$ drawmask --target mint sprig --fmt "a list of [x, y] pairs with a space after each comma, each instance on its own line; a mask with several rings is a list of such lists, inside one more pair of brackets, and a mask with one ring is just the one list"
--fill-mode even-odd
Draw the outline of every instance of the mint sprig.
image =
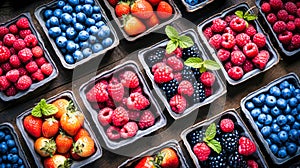
[[167, 27], [166, 25], [165, 32], [167, 36], [168, 36], [170, 40], [167, 45], [166, 50], [167, 53], [169, 54], [176, 50], [176, 48], [181, 47], [179, 48], [185, 49], [183, 48], [188, 48], [194, 45], [194, 43], [190, 36], [182, 35], [180, 36], [177, 30], [173, 27], [168, 25]]
[[216, 62], [212, 60], [204, 60], [198, 57], [191, 57], [187, 59], [184, 63], [184, 64], [193, 68], [199, 68], [201, 73], [205, 72], [207, 69], [210, 70], [218, 70], [220, 69], [220, 65]]
[[243, 11], [239, 10], [235, 12], [236, 13], [234, 14], [240, 18], [244, 19], [246, 22], [246, 23], [247, 28], [249, 24], [247, 23], [250, 21], [256, 20], [258, 17], [254, 14], [250, 14], [249, 11], [250, 10], [252, 9], [250, 8], [249, 10], [245, 12], [245, 14]]
[[222, 146], [221, 145], [219, 141], [218, 143], [218, 141], [214, 139], [216, 135], [216, 127], [215, 123], [211, 123], [213, 124], [210, 124], [208, 128], [206, 129], [205, 133], [204, 142], [212, 149], [217, 153], [219, 154], [222, 150]]
[[54, 105], [50, 104], [47, 103], [45, 99], [41, 99], [41, 101], [35, 106], [31, 112], [32, 115], [36, 117], [42, 117], [43, 115], [46, 116], [50, 116], [56, 114], [58, 112], [58, 108]]

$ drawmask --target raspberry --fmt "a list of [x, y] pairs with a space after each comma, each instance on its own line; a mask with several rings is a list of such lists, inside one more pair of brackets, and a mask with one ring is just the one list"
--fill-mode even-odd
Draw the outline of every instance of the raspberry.
[[253, 141], [252, 142], [249, 138], [243, 137], [242, 136], [239, 140], [238, 152], [243, 155], [248, 156], [252, 154], [256, 151], [256, 147]]
[[297, 7], [295, 3], [291, 2], [286, 2], [288, 3], [285, 3], [284, 7], [286, 11], [290, 14], [296, 14], [297, 12]]
[[234, 80], [238, 80], [242, 78], [244, 74], [243, 70], [242, 68], [238, 66], [235, 66], [231, 68], [228, 70], [228, 73], [229, 77], [233, 79]]
[[198, 159], [201, 161], [206, 161], [208, 159], [211, 152], [210, 148], [205, 144], [207, 143], [201, 142], [199, 143], [198, 143], [193, 147], [193, 151]]
[[296, 18], [294, 21], [294, 23], [297, 29], [300, 29], [300, 18]]
[[26, 46], [31, 48], [36, 46], [38, 43], [38, 41], [35, 35], [31, 34], [29, 35], [27, 35], [24, 39], [24, 40], [26, 44]]
[[128, 109], [135, 110], [140, 110], [144, 109], [150, 105], [150, 103], [148, 99], [146, 97], [139, 93], [131, 93], [127, 100], [127, 105]]
[[273, 28], [274, 32], [279, 33], [281, 33], [285, 31], [286, 29], [286, 23], [283, 21], [277, 21], [273, 26]]
[[258, 34], [255, 34], [253, 38], [253, 42], [258, 46], [256, 47], [263, 48], [266, 44], [266, 39], [265, 35], [261, 33], [256, 33]]
[[296, 27], [293, 21], [289, 21], [286, 25], [287, 30], [289, 31], [293, 31], [297, 28]]
[[246, 60], [246, 56], [242, 53], [244, 52], [238, 51], [233, 51], [231, 54], [231, 62], [235, 65], [241, 66], [245, 61]]
[[168, 66], [161, 66], [163, 67], [158, 67], [158, 68], [154, 73], [154, 78], [155, 82], [160, 83], [165, 83], [171, 81], [174, 77], [172, 68], [171, 68]]
[[296, 2], [297, 9], [298, 8], [300, 8], [300, 2]]
[[219, 18], [218, 18], [214, 20], [213, 21], [212, 25], [211, 27], [212, 31], [216, 33], [220, 33], [224, 31], [224, 30], [227, 25], [225, 21]]
[[224, 33], [228, 33], [234, 36], [237, 34], [229, 27], [227, 27], [224, 29]]
[[175, 56], [171, 56], [173, 57], [169, 57], [167, 60], [167, 65], [173, 69], [175, 71], [179, 71], [183, 70], [183, 66], [184, 66], [182, 61]]
[[207, 27], [203, 32], [206, 38], [208, 39], [212, 37], [213, 35], [213, 33], [211, 27]]
[[235, 45], [232, 50], [233, 51], [241, 51], [241, 49], [236, 45]]
[[22, 67], [18, 68], [18, 69], [20, 76], [27, 75], [28, 73], [25, 68]]
[[124, 73], [120, 75], [120, 80], [124, 87], [131, 88], [137, 88], [135, 87], [139, 86], [139, 80], [137, 76], [134, 72], [130, 71], [125, 71]]
[[107, 90], [110, 96], [113, 100], [117, 102], [121, 102], [123, 100], [124, 92], [124, 86], [116, 80], [111, 80], [107, 88]]
[[178, 72], [174, 74], [174, 80], [175, 78], [178, 82], [182, 81], [182, 76], [181, 72]]
[[233, 131], [234, 129], [234, 122], [230, 119], [222, 119], [220, 122], [220, 129], [224, 132], [228, 133]]
[[25, 48], [26, 46], [25, 42], [23, 41], [25, 40], [20, 39], [16, 40], [13, 44], [13, 48], [17, 51], [19, 51]]
[[0, 76], [0, 90], [3, 91], [9, 88], [10, 87], [10, 83], [5, 76]]
[[222, 47], [227, 48], [225, 49], [230, 49], [234, 46], [236, 42], [235, 43], [235, 39], [233, 35], [228, 33], [226, 33], [222, 35], [222, 41], [221, 43]]
[[31, 49], [34, 57], [38, 58], [43, 56], [44, 52], [43, 54], [43, 50], [40, 46], [36, 46]]
[[241, 33], [237, 35], [236, 38], [236, 44], [240, 47], [242, 47], [251, 41], [250, 38], [250, 36], [244, 33]]
[[29, 88], [31, 86], [32, 82], [31, 78], [29, 76], [25, 75], [23, 76], [21, 76], [18, 80], [16, 84], [16, 88], [19, 90], [25, 90]]
[[270, 0], [270, 2], [269, 2], [272, 9], [277, 10], [279, 10], [283, 8], [283, 2], [280, 0]]
[[9, 79], [9, 81], [14, 83], [17, 82], [18, 78], [19, 80], [19, 71], [15, 69], [13, 70], [11, 70], [6, 73], [6, 77], [8, 81]]
[[267, 13], [269, 13], [271, 11], [271, 7], [269, 3], [265, 2], [261, 5], [261, 8], [262, 12]]
[[184, 112], [185, 108], [186, 110], [187, 104], [186, 100], [183, 96], [179, 95], [175, 95], [175, 96], [171, 98], [169, 103], [171, 107], [172, 111], [174, 111], [176, 113], [180, 113]]
[[271, 13], [267, 15], [267, 19], [270, 24], [272, 25], [276, 23], [277, 22], [277, 18], [275, 14], [273, 13]]
[[112, 118], [112, 123], [116, 126], [122, 126], [126, 124], [129, 120], [129, 118], [128, 111], [126, 110], [122, 107], [118, 107], [113, 111]]
[[38, 70], [38, 66], [35, 61], [29, 61], [31, 62], [27, 63], [25, 67], [26, 69], [29, 73], [33, 73], [37, 71]]
[[28, 29], [29, 27], [29, 22], [27, 18], [23, 17], [21, 18], [16, 22], [16, 26], [20, 29]]
[[298, 8], [297, 11], [297, 16], [300, 17], [300, 8]]
[[209, 72], [205, 72], [201, 74], [200, 79], [202, 83], [206, 86], [210, 87], [214, 84], [215, 80], [215, 75], [213, 73]]
[[10, 25], [8, 29], [9, 29], [10, 33], [15, 34], [17, 34], [19, 31], [16, 25], [15, 24], [11, 24], [13, 25]]
[[17, 88], [16, 90], [15, 86], [10, 86], [5, 92], [6, 95], [9, 96], [13, 96], [17, 94]]
[[290, 44], [291, 41], [293, 36], [292, 32], [286, 31], [278, 35], [278, 38], [280, 42], [286, 45]]
[[50, 76], [52, 74], [53, 70], [53, 68], [51, 64], [50, 63], [46, 63], [42, 65], [41, 68], [42, 73], [46, 75], [46, 76]]
[[111, 108], [114, 109], [116, 108], [115, 104], [113, 99], [109, 97], [107, 101], [105, 102], [106, 106]]
[[232, 66], [233, 66], [231, 62], [230, 61], [224, 64], [225, 71], [226, 70], [228, 73], [228, 70], [232, 68]]
[[4, 74], [3, 73], [3, 71], [1, 67], [0, 68], [0, 75]]
[[259, 167], [256, 161], [252, 160], [248, 160], [247, 162], [247, 166], [250, 168], [259, 168]]
[[13, 55], [9, 58], [9, 62], [12, 67], [16, 68], [20, 67], [21, 63], [17, 55]]
[[15, 36], [12, 34], [6, 34], [3, 39], [4, 46], [5, 45], [10, 47], [14, 45], [13, 44], [16, 40]]
[[205, 96], [208, 97], [212, 95], [213, 91], [214, 90], [210, 87], [205, 87]]
[[44, 75], [40, 69], [39, 69], [31, 75], [32, 80], [35, 81], [40, 81], [44, 80]]
[[94, 86], [90, 89], [86, 95], [88, 101], [91, 102], [104, 102], [108, 100], [108, 93], [106, 89], [107, 89], [107, 85], [100, 81], [101, 82], [99, 82]]
[[227, 24], [231, 24], [230, 23], [232, 20], [233, 19], [238, 16], [234, 15], [228, 15], [225, 17], [225, 22], [226, 20]]
[[42, 57], [35, 59], [36, 62], [39, 67], [40, 67], [44, 64], [47, 63], [47, 59], [46, 61], [45, 57]]
[[113, 140], [117, 140], [121, 138], [121, 137], [120, 133], [121, 129], [115, 126], [110, 126], [106, 131], [106, 133], [109, 139]]
[[139, 121], [138, 125], [140, 129], [145, 129], [150, 127], [154, 125], [155, 121], [155, 117], [151, 111], [147, 110], [145, 110], [142, 114]]
[[217, 53], [217, 55], [220, 61], [224, 61], [228, 60], [230, 56], [230, 52], [227, 50], [223, 49], [219, 49]]
[[19, 33], [20, 37], [24, 39], [25, 39], [26, 36], [32, 34], [31, 30], [30, 29], [26, 29], [24, 30], [20, 30]]
[[138, 127], [136, 123], [134, 122], [128, 122], [128, 123], [124, 125], [120, 132], [122, 138], [126, 139], [127, 138], [134, 137], [136, 134], [138, 130]]
[[30, 60], [31, 59], [33, 55], [30, 49], [26, 48], [23, 49], [18, 52], [18, 56], [20, 60], [24, 63]]
[[11, 65], [7, 62], [3, 64], [2, 63], [1, 67], [4, 72], [7, 72], [11, 70], [12, 69]]
[[11, 48], [9, 48], [11, 56], [12, 55], [16, 54], [16, 52], [14, 48], [12, 46]]
[[222, 40], [222, 36], [220, 34], [216, 34], [212, 36], [209, 40], [210, 45], [212, 45], [215, 49], [219, 49], [221, 46]]
[[246, 73], [252, 71], [254, 68], [254, 66], [252, 62], [248, 60], [246, 60], [243, 65], [242, 67], [245, 74]]
[[277, 14], [278, 21], [279, 20], [286, 22], [287, 22], [289, 18], [288, 17], [288, 12], [285, 10], [279, 10]]
[[7, 27], [1, 26], [0, 27], [0, 40], [7, 34], [9, 33], [9, 29]]
[[291, 44], [296, 48], [300, 48], [300, 35], [296, 34], [298, 35], [294, 35], [291, 40]]
[[152, 66], [151, 72], [154, 74], [156, 70], [160, 67], [166, 66], [167, 65], [163, 62], [159, 62], [155, 64]]
[[242, 32], [246, 27], [246, 23], [245, 20], [238, 17], [234, 18], [230, 23], [230, 28], [234, 31], [238, 32]]
[[99, 112], [97, 118], [98, 116], [98, 120], [102, 126], [106, 126], [112, 122], [112, 119], [113, 109], [107, 107], [102, 109]]
[[130, 111], [128, 112], [129, 116], [129, 119], [132, 121], [139, 121], [140, 115], [141, 113], [138, 111]]
[[8, 60], [9, 59], [11, 54], [10, 53], [9, 49], [8, 48], [4, 46], [0, 46], [0, 62], [4, 62]]
[[257, 56], [253, 58], [252, 62], [253, 62], [255, 66], [262, 70], [263, 69], [264, 69], [268, 61], [270, 56], [269, 57], [269, 52], [265, 50], [263, 50], [259, 52]]
[[246, 44], [243, 48], [243, 52], [247, 57], [251, 58], [255, 57], [258, 53], [259, 51], [257, 45], [254, 43], [250, 43]]
[[138, 87], [131, 89], [130, 88], [130, 93], [138, 93], [143, 94], [143, 90], [141, 86], [138, 86]]
[[181, 82], [180, 83], [178, 87], [178, 93], [181, 95], [185, 95], [192, 96], [194, 92], [194, 89], [192, 83], [186, 80], [184, 80]]

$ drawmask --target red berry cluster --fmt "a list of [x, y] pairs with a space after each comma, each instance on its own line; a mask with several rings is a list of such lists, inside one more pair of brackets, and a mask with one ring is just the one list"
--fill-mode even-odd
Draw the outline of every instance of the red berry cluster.
[[219, 59], [223, 63], [224, 67], [228, 74], [230, 78], [234, 80], [238, 80], [242, 78], [244, 74], [251, 71], [256, 68], [263, 70], [268, 62], [270, 57], [269, 53], [266, 49], [266, 38], [264, 34], [257, 32], [256, 28], [252, 25], [247, 23], [244, 19], [240, 18], [235, 15], [227, 15], [224, 19], [218, 18], [212, 21], [210, 27], [206, 27], [203, 31], [204, 34], [208, 40], [210, 45], [217, 50], [217, 55]]
[[99, 110], [98, 119], [101, 125], [106, 128], [106, 133], [110, 140], [118, 140], [122, 138], [126, 139], [129, 138], [134, 137], [139, 129], [145, 129], [154, 125], [155, 123], [155, 114], [149, 110], [150, 102], [147, 96], [144, 92], [141, 86], [141, 83], [136, 73], [130, 70], [127, 70], [123, 72], [110, 78], [101, 80], [92, 87], [86, 94], [87, 99], [92, 105], [95, 110]]
[[263, 13], [265, 13], [267, 20], [272, 26], [275, 33], [276, 33], [279, 40], [284, 46], [286, 49], [290, 51], [295, 50], [300, 48], [300, 2], [291, 1], [291, 0], [287, 1], [277, 0], [268, 0], [270, 1], [266, 1], [261, 4], [261, 9]]
[[0, 28], [0, 90], [4, 92], [8, 96], [14, 96], [19, 91], [23, 91], [28, 89], [33, 83], [41, 81], [46, 77], [52, 74], [53, 70], [52, 65], [48, 62], [44, 56], [44, 52], [42, 48], [38, 45], [38, 38], [34, 35], [30, 29], [28, 18], [22, 17], [14, 23], [7, 27], [2, 25]]

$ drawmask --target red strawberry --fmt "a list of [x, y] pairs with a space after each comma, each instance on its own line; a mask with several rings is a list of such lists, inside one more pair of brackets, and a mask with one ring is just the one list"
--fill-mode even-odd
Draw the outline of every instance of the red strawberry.
[[215, 80], [215, 75], [213, 73], [209, 72], [205, 72], [201, 74], [200, 79], [202, 83], [206, 86], [210, 87], [214, 84]]
[[126, 124], [129, 120], [129, 118], [128, 111], [122, 107], [118, 107], [113, 111], [112, 118], [112, 123], [116, 126], [122, 126]]
[[6, 76], [0, 76], [0, 90], [3, 91], [9, 88], [10, 84], [11, 83], [7, 80]]
[[150, 18], [153, 14], [153, 10], [152, 6], [148, 1], [144, 0], [136, 0], [131, 6], [131, 13], [135, 16], [141, 19], [146, 19]]
[[23, 121], [23, 125], [25, 129], [28, 133], [36, 138], [38, 138], [42, 136], [42, 124], [43, 122], [41, 118], [35, 117], [31, 115], [29, 115], [25, 117]]
[[167, 19], [171, 17], [173, 12], [173, 9], [171, 5], [165, 1], [162, 1], [158, 4], [157, 9], [157, 14], [160, 19]]
[[24, 75], [22, 76], [18, 79], [18, 80], [16, 84], [17, 89], [21, 90], [25, 90], [29, 88], [31, 86], [32, 82], [31, 78], [29, 76], [25, 75]]
[[129, 138], [135, 136], [138, 130], [138, 125], [134, 122], [130, 122], [126, 123], [123, 127], [120, 132], [122, 138], [125, 138], [123, 139]]
[[140, 129], [145, 129], [154, 125], [155, 122], [155, 118], [151, 111], [147, 110], [143, 112], [140, 118], [138, 125]]
[[101, 109], [98, 114], [98, 119], [101, 124], [101, 125], [106, 126], [112, 122], [112, 119], [113, 109], [107, 107], [102, 109]]
[[158, 17], [157, 18], [157, 14], [154, 13], [150, 18], [146, 20], [146, 23], [147, 27], [152, 27], [157, 25], [160, 24], [160, 21]]
[[144, 109], [150, 105], [150, 103], [148, 99], [146, 97], [139, 93], [133, 93], [128, 97], [126, 105], [127, 105], [128, 109], [135, 110], [140, 110]]
[[178, 87], [178, 93], [182, 95], [192, 96], [194, 92], [194, 88], [191, 82], [187, 81], [188, 80], [184, 80], [181, 82], [180, 83]]
[[185, 111], [183, 110], [185, 110], [187, 106], [187, 102], [185, 98], [183, 96], [179, 95], [175, 95], [175, 96], [171, 98], [169, 103], [171, 107], [172, 111], [174, 111], [176, 113], [181, 113]]
[[172, 68], [171, 68], [168, 66], [160, 66], [162, 67], [158, 67], [158, 68], [154, 73], [154, 78], [155, 82], [159, 83], [163, 83], [171, 81], [174, 77], [173, 71]]
[[27, 18], [23, 17], [21, 18], [16, 22], [16, 26], [20, 29], [25, 29], [29, 28], [29, 22]]
[[142, 33], [146, 31], [146, 27], [143, 22], [136, 17], [131, 15], [126, 15], [128, 16], [124, 17], [124, 31], [130, 36], [135, 36]]
[[155, 6], [159, 4], [162, 0], [147, 0], [152, 4], [150, 5]]
[[169, 57], [167, 60], [167, 65], [171, 67], [174, 71], [179, 71], [183, 70], [183, 66], [184, 66], [181, 60], [175, 56], [171, 56], [173, 57]]
[[10, 81], [14, 83], [19, 79], [19, 71], [15, 69], [11, 70], [6, 73], [6, 78]]
[[9, 59], [11, 54], [10, 55], [10, 50], [8, 48], [4, 46], [0, 46], [0, 62], [4, 62], [8, 60]]
[[122, 17], [124, 15], [130, 14], [130, 7], [129, 3], [125, 2], [122, 2], [122, 1], [118, 3], [115, 8], [116, 16], [118, 17]]
[[230, 119], [222, 119], [220, 123], [220, 127], [223, 132], [232, 132], [234, 129], [234, 124], [232, 120]]
[[30, 60], [31, 59], [33, 55], [30, 49], [26, 48], [23, 49], [18, 52], [18, 56], [20, 60], [24, 63]]
[[124, 92], [124, 87], [121, 82], [120, 84], [117, 80], [118, 79], [112, 79], [109, 84], [107, 88], [107, 90], [110, 96], [114, 101], [119, 102], [123, 100]]
[[167, 147], [163, 149], [156, 155], [156, 157], [157, 159], [162, 157], [161, 163], [160, 161], [159, 163], [160, 167], [163, 168], [178, 168], [180, 163], [178, 156], [176, 152], [173, 148]]
[[263, 50], [259, 52], [257, 56], [252, 59], [252, 61], [256, 67], [257, 67], [262, 70], [263, 69], [265, 68], [267, 64], [270, 57], [269, 52], [265, 50]]
[[199, 143], [198, 143], [193, 147], [193, 151], [197, 157], [200, 161], [204, 161], [207, 160], [211, 152], [210, 148], [203, 142]]
[[54, 136], [58, 133], [60, 126], [58, 125], [60, 125], [58, 121], [59, 120], [57, 120], [53, 117], [54, 118], [49, 118], [44, 121], [42, 125], [42, 133], [44, 137], [49, 138], [50, 138]]
[[241, 137], [239, 140], [238, 152], [243, 155], [248, 156], [252, 154], [256, 151], [256, 147], [254, 143], [250, 139], [245, 137]]
[[117, 140], [121, 138], [120, 132], [120, 128], [119, 128], [115, 126], [110, 126], [106, 131], [106, 133], [109, 139], [113, 140]]
[[120, 75], [120, 80], [123, 85], [124, 86], [128, 88], [135, 88], [139, 86], [139, 80], [137, 76], [134, 72], [130, 71], [126, 71]]
[[108, 92], [106, 91], [107, 85], [106, 86], [103, 82], [99, 81], [101, 82], [98, 82], [95, 86], [90, 89], [86, 95], [88, 101], [93, 102], [104, 102], [108, 100]]

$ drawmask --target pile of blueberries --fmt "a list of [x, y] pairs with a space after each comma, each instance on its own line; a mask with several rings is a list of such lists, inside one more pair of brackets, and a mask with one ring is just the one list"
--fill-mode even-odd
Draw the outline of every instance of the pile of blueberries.
[[14, 139], [14, 138], [10, 132], [10, 130], [6, 128], [2, 128], [1, 130], [0, 128], [0, 166], [1, 168], [3, 167], [7, 168], [11, 167], [16, 168], [23, 168], [25, 167], [24, 163], [22, 159], [18, 154], [19, 154], [18, 148]]
[[192, 6], [195, 6], [206, 1], [207, 0], [185, 0], [186, 3]]
[[100, 8], [93, 0], [59, 0], [54, 6], [45, 10], [43, 14], [49, 36], [54, 39], [56, 44], [64, 56], [66, 63], [70, 64], [74, 64], [76, 62], [88, 57], [94, 53], [97, 53], [112, 45], [113, 41], [111, 30], [104, 19], [101, 13]]
[[265, 140], [268, 144], [271, 151], [276, 157], [280, 158], [284, 158], [288, 156], [295, 156], [300, 145], [300, 89], [292, 83], [295, 83], [289, 80], [285, 80], [278, 84], [273, 86], [266, 92], [257, 95], [257, 96], [246, 102], [245, 106], [250, 113], [255, 123], [259, 129], [261, 134]]

